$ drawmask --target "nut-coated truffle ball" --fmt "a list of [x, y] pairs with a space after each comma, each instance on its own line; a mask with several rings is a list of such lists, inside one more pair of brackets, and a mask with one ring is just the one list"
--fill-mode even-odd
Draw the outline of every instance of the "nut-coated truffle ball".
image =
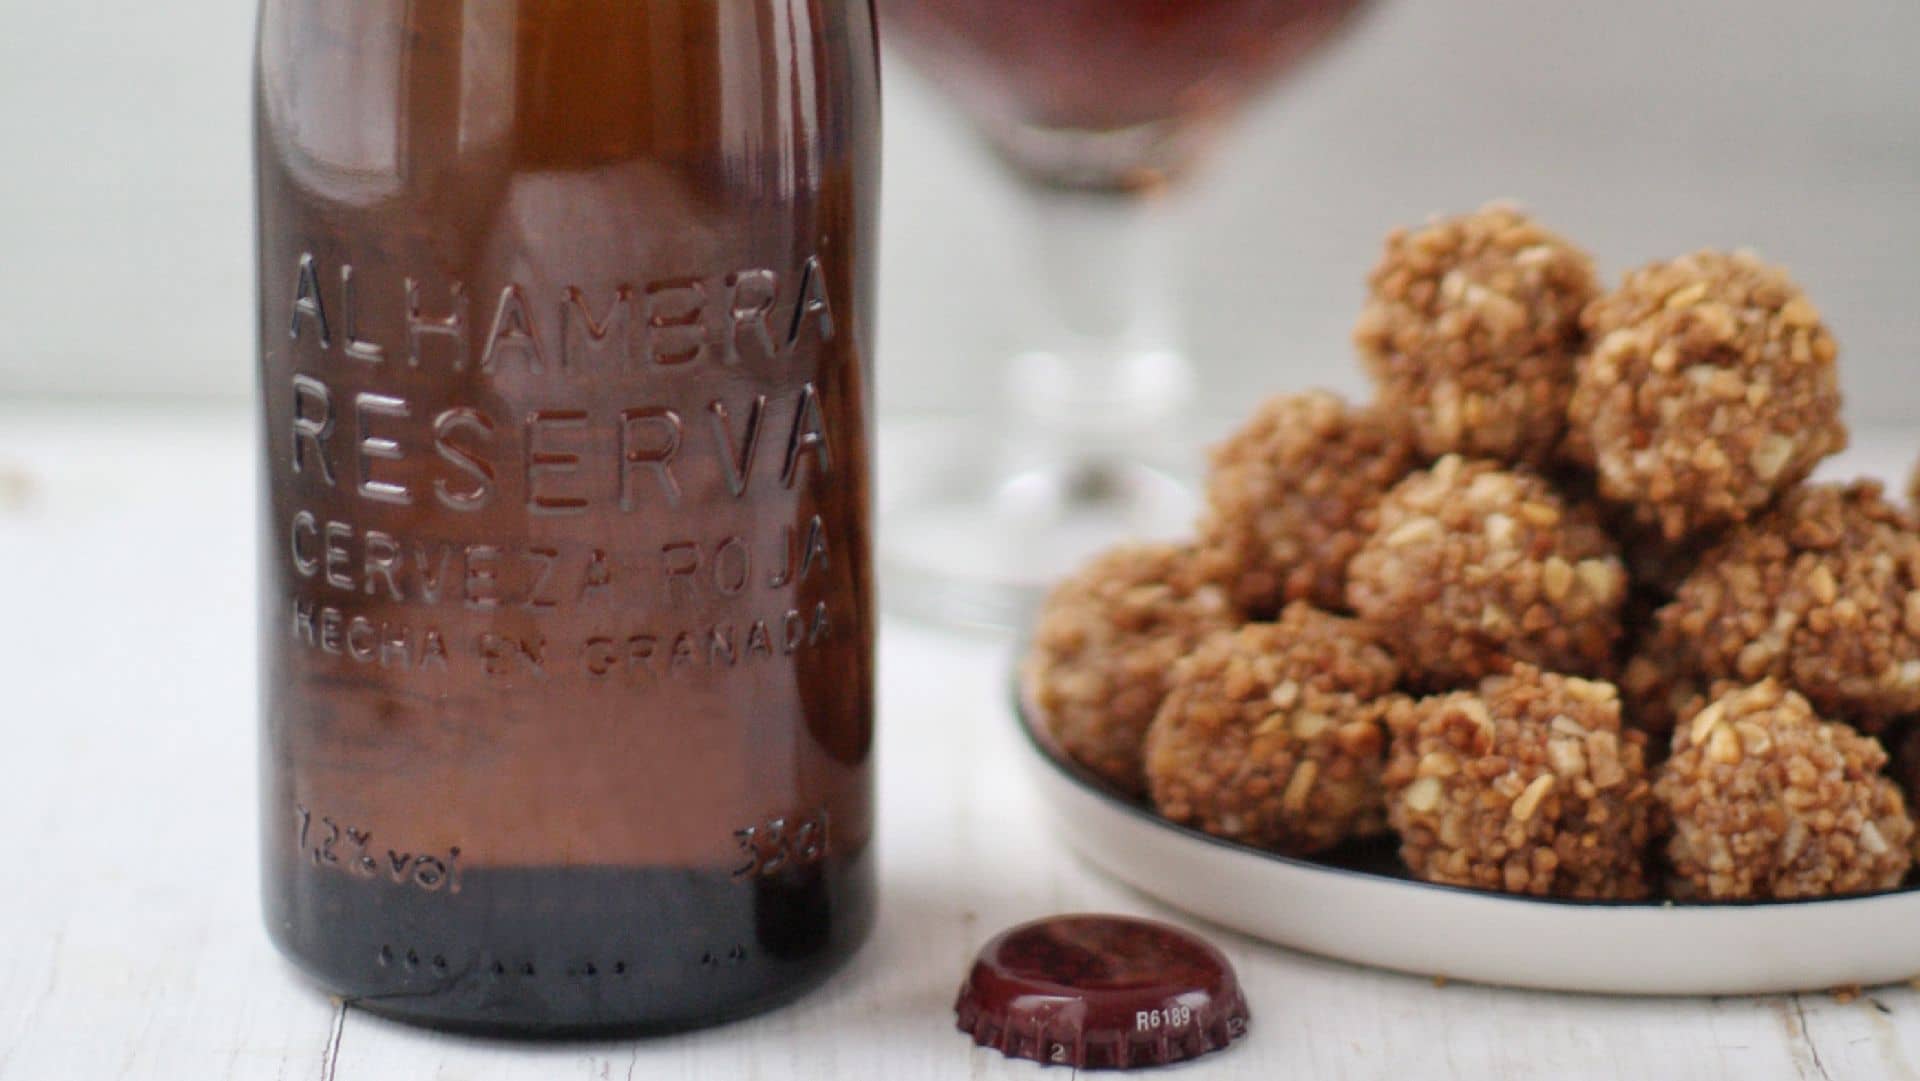
[[1375, 530], [1349, 566], [1348, 604], [1401, 661], [1412, 681], [1431, 690], [1467, 686], [1518, 661], [1576, 674], [1603, 674], [1611, 669], [1627, 587], [1627, 576], [1612, 544], [1588, 508], [1567, 506], [1539, 477], [1449, 455], [1428, 471], [1414, 473], [1389, 493], [1375, 513]]
[[1164, 817], [1234, 840], [1293, 853], [1311, 853], [1382, 828], [1384, 804], [1378, 781], [1385, 738], [1379, 720], [1380, 702], [1397, 681], [1397, 666], [1386, 652], [1368, 641], [1356, 623], [1295, 603], [1273, 624], [1256, 624], [1210, 636], [1178, 666], [1171, 690], [1148, 732], [1145, 767], [1153, 800]]
[[1603, 497], [1629, 507], [1634, 515], [1671, 541], [1748, 518], [1809, 475], [1819, 461], [1847, 445], [1836, 372], [1837, 347], [1816, 309], [1784, 273], [1747, 252], [1725, 254], [1708, 251], [1645, 267], [1629, 275], [1619, 290], [1590, 304], [1582, 318], [1592, 341], [1571, 402], [1569, 451], [1595, 468]]
[[1147, 728], [1164, 697], [1174, 664], [1210, 632], [1234, 627], [1240, 620], [1224, 589], [1205, 578], [1191, 549], [1169, 545], [1138, 545], [1119, 548], [1099, 558], [1055, 588], [1042, 609], [1023, 673], [1030, 701], [1061, 750], [1125, 794], [1143, 793], [1142, 745]]
[[1878, 483], [1859, 482], [1848, 486], [1818, 485], [1798, 488], [1762, 517], [1735, 530], [1705, 557], [1658, 616], [1659, 635], [1685, 654], [1685, 663], [1706, 679], [1751, 683], [1772, 675], [1807, 697], [1821, 714], [1871, 729], [1920, 708], [1920, 528], [1906, 512], [1883, 499]]
[[1642, 733], [1622, 729], [1617, 693], [1612, 684], [1550, 674], [1522, 664], [1511, 675], [1488, 678], [1478, 691], [1452, 693], [1397, 706], [1387, 714], [1393, 740], [1385, 775], [1390, 823], [1401, 838], [1402, 858], [1415, 875], [1427, 881], [1530, 895], [1591, 899], [1640, 899], [1650, 893], [1646, 865], [1655, 809], [1644, 759]]
[[1675, 734], [1675, 751], [1660, 772], [1654, 791], [1672, 820], [1673, 834], [1667, 846], [1671, 893], [1680, 899], [1725, 900], [1810, 898], [1898, 887], [1911, 863], [1913, 826], [1898, 788], [1880, 773], [1888, 758], [1878, 741], [1816, 715], [1806, 699], [1770, 679], [1717, 698]]
[[1545, 465], [1563, 436], [1576, 359], [1585, 344], [1579, 315], [1599, 290], [1589, 256], [1509, 204], [1494, 203], [1470, 215], [1434, 219], [1421, 228], [1395, 231], [1388, 237], [1382, 259], [1369, 278], [1370, 296], [1353, 334], [1356, 345], [1378, 385], [1382, 406], [1407, 418], [1421, 452], [1430, 459], [1449, 453]]
[[1403, 427], [1379, 409], [1354, 409], [1332, 394], [1317, 391], [1268, 399], [1245, 426], [1214, 451], [1207, 493], [1210, 508], [1201, 528], [1202, 544], [1233, 564], [1232, 591], [1237, 604], [1250, 613], [1269, 616], [1290, 601], [1305, 600], [1332, 611], [1344, 607], [1346, 567], [1367, 536], [1360, 519], [1414, 466], [1413, 451]]

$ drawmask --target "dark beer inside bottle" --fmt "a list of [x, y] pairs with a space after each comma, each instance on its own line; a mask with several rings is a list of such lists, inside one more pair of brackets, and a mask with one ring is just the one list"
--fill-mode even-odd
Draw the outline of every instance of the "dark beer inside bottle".
[[329, 988], [370, 1010], [444, 1027], [535, 1035], [668, 1029], [714, 1022], [772, 1005], [815, 983], [854, 950], [871, 923], [872, 608], [868, 553], [870, 300], [878, 121], [871, 18], [864, 0], [447, 0], [265, 0], [258, 97], [263, 438], [263, 838], [268, 924], [279, 946]]

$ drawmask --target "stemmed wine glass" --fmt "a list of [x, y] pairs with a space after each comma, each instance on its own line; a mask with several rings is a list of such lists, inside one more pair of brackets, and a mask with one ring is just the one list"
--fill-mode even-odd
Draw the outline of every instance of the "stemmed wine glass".
[[892, 601], [916, 613], [949, 622], [1011, 627], [1024, 619], [1048, 583], [1108, 544], [1190, 525], [1197, 501], [1173, 470], [1193, 374], [1174, 337], [1157, 204], [1202, 156], [1211, 136], [1249, 100], [1323, 43], [1362, 5], [1364, 0], [880, 0], [882, 43], [905, 53], [956, 104], [1020, 182], [1046, 318], [1007, 367], [1002, 407], [932, 451], [882, 509], [881, 557]]

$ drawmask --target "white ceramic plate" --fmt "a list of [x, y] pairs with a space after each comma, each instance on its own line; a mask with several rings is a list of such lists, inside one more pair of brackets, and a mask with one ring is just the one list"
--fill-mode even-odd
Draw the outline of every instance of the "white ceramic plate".
[[1654, 995], [1761, 994], [1890, 983], [1920, 976], [1920, 889], [1819, 901], [1679, 905], [1538, 900], [1428, 884], [1395, 875], [1388, 857], [1334, 865], [1259, 851], [1171, 823], [1103, 788], [1088, 775], [1056, 757], [1030, 723], [1023, 703], [1022, 724], [1035, 783], [1068, 842], [1090, 862], [1132, 887], [1201, 918], [1277, 944], [1332, 958], [1420, 975], [1536, 989]]

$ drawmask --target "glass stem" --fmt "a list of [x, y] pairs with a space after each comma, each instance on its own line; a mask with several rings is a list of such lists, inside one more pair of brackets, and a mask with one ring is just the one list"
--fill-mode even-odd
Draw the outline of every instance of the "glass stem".
[[1038, 277], [1036, 347], [1013, 358], [1008, 381], [1024, 434], [1046, 443], [1051, 457], [1088, 463], [1137, 456], [1146, 445], [1172, 442], [1175, 419], [1186, 410], [1194, 388], [1189, 362], [1177, 345], [1164, 200], [1151, 195], [1058, 189], [1028, 186], [1033, 273]]

